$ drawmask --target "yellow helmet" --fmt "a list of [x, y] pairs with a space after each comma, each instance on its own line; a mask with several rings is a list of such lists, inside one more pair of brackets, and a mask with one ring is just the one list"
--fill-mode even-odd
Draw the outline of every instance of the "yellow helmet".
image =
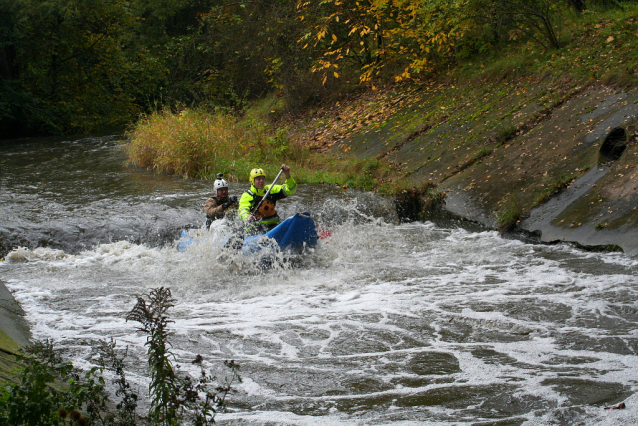
[[251, 184], [254, 185], [254, 179], [257, 177], [261, 176], [265, 177], [266, 176], [264, 171], [260, 168], [256, 168], [251, 170], [249, 178]]

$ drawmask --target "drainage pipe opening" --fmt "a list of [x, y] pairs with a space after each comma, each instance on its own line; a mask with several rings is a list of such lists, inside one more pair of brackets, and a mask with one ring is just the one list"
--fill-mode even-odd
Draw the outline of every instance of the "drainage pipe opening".
[[626, 148], [628, 138], [626, 130], [623, 128], [616, 128], [610, 132], [601, 146], [599, 153], [599, 163], [609, 163], [618, 160]]

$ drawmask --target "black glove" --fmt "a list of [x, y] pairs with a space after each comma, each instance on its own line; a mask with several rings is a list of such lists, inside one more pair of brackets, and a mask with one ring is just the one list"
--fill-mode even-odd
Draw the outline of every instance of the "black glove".
[[231, 196], [227, 202], [223, 204], [223, 206], [225, 209], [229, 208], [229, 207], [237, 202], [237, 198], [236, 196]]

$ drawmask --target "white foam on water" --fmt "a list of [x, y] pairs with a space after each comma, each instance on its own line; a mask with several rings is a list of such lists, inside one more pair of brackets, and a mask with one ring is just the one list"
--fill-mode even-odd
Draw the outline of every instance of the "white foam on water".
[[[244, 382], [237, 397], [255, 408], [219, 415], [218, 420], [248, 424], [333, 425], [356, 424], [456, 424], [491, 420], [480, 407], [495, 397], [479, 389], [501, 388], [516, 400], [546, 401], [512, 413], [510, 417], [527, 419], [524, 424], [551, 424], [564, 417], [583, 424], [630, 424], [636, 420], [635, 391], [638, 386], [638, 337], [635, 326], [638, 321], [638, 263], [620, 254], [583, 253], [568, 246], [536, 246], [502, 238], [495, 232], [471, 232], [458, 229], [440, 229], [430, 223], [393, 225], [377, 219], [355, 223], [341, 223], [331, 227], [332, 235], [306, 257], [301, 268], [284, 262], [262, 271], [242, 255], [232, 254], [220, 261], [222, 238], [212, 233], [193, 231], [196, 240], [183, 254], [174, 247], [152, 248], [125, 242], [106, 243], [75, 255], [48, 249], [15, 249], [0, 265], [0, 274], [26, 311], [35, 338], [48, 338], [66, 348], [78, 365], [88, 365], [90, 341], [112, 337], [143, 360], [145, 338], [126, 317], [139, 296], [158, 286], [170, 287], [177, 302], [171, 313], [175, 352], [183, 363], [201, 353], [213, 366], [232, 358], [243, 366]], [[565, 378], [625, 387], [627, 410], [603, 410], [604, 403], [574, 403], [560, 386]], [[408, 399], [436, 393], [453, 395], [478, 388], [476, 400], [461, 408], [450, 404], [403, 406]], [[145, 380], [139, 367], [130, 369], [142, 384]], [[607, 273], [596, 272], [605, 266]]]

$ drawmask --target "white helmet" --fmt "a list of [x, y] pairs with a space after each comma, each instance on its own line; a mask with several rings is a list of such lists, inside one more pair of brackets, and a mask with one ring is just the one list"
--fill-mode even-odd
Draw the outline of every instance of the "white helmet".
[[223, 173], [218, 173], [217, 176], [217, 180], [215, 180], [214, 185], [214, 190], [216, 191], [223, 188], [228, 188], [228, 182], [224, 179], [223, 178]]

